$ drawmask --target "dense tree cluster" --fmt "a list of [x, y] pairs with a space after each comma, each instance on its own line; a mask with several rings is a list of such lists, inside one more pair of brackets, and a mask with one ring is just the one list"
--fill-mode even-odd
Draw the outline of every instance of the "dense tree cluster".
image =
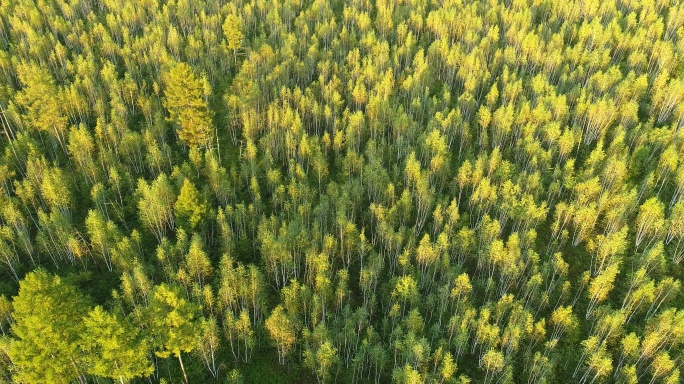
[[0, 0], [0, 383], [162, 382], [553, 383], [680, 383], [684, 353], [684, 111], [684, 4], [676, 0], [312, 0], [296, 1], [234, 0]]

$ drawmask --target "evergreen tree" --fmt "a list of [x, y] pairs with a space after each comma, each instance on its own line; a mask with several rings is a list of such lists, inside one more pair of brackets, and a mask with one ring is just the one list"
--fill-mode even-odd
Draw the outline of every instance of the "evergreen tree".
[[211, 111], [208, 109], [207, 100], [211, 92], [205, 79], [196, 77], [191, 67], [185, 63], [178, 63], [171, 68], [164, 78], [166, 86], [163, 103], [170, 116], [169, 120], [178, 126], [178, 136], [182, 143], [192, 147], [210, 147], [214, 133]]

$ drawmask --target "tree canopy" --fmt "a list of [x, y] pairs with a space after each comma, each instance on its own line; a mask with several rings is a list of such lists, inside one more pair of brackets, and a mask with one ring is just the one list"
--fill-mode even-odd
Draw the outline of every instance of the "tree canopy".
[[684, 5], [678, 0], [377, 0], [227, 1], [205, 0], [0, 0], [0, 382], [33, 383], [198, 383], [580, 383], [679, 383], [684, 355]]

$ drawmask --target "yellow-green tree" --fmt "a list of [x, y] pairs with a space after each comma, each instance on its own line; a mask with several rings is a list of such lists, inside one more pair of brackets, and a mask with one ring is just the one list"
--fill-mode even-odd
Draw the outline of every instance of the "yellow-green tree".
[[244, 35], [242, 31], [242, 22], [240, 18], [235, 15], [231, 14], [226, 17], [222, 27], [227, 44], [228, 49], [232, 50], [234, 57], [234, 61], [236, 61], [236, 53], [238, 49], [242, 46]]
[[169, 118], [178, 128], [178, 136], [181, 142], [192, 147], [207, 147], [211, 145], [213, 134], [212, 114], [206, 103], [211, 91], [205, 79], [196, 77], [189, 65], [184, 63], [178, 63], [169, 70], [164, 77], [166, 86], [163, 103], [169, 114]]
[[174, 207], [176, 218], [176, 222], [178, 226], [187, 230], [194, 230], [201, 222], [206, 215], [207, 211], [206, 204], [201, 198], [200, 193], [190, 180], [185, 179]]
[[153, 368], [148, 357], [148, 347], [146, 342], [139, 334], [139, 329], [132, 325], [128, 321], [106, 311], [98, 305], [84, 319], [85, 331], [82, 335], [82, 342], [83, 348], [89, 361], [88, 372], [94, 375], [119, 380], [122, 384], [126, 381], [139, 377], [147, 376], [153, 372]]
[[278, 352], [279, 362], [281, 365], [285, 363], [285, 358], [292, 348], [296, 340], [296, 335], [294, 325], [281, 305], [278, 305], [266, 320], [265, 325], [272, 339], [276, 345]]
[[18, 71], [19, 79], [23, 87], [21, 91], [17, 94], [15, 99], [17, 103], [23, 110], [22, 116], [23, 120], [30, 128], [49, 132], [57, 140], [65, 151], [64, 137], [67, 126], [68, 120], [60, 103], [61, 98], [59, 94], [59, 90], [54, 80], [49, 71], [34, 64], [19, 65]]
[[149, 325], [152, 335], [152, 339], [156, 355], [162, 358], [166, 358], [172, 355], [178, 358], [185, 382], [189, 383], [181, 355], [194, 350], [197, 345], [196, 341], [199, 333], [199, 328], [195, 318], [197, 314], [197, 307], [183, 298], [176, 289], [165, 284], [161, 284], [154, 289], [148, 310]]
[[68, 383], [78, 380], [81, 384], [86, 382], [86, 362], [79, 348], [80, 338], [87, 332], [82, 319], [88, 312], [88, 300], [73, 287], [58, 277], [50, 274], [43, 270], [38, 270], [28, 274], [20, 283], [18, 295], [13, 299], [14, 319], [11, 330], [16, 338], [11, 342], [8, 353], [17, 370], [12, 379], [20, 383]]

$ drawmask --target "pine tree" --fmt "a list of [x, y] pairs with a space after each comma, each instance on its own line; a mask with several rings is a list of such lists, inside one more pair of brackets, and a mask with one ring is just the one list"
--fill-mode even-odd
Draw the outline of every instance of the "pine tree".
[[193, 183], [186, 178], [184, 181], [177, 199], [174, 205], [174, 209], [176, 220], [178, 227], [188, 230], [195, 230], [205, 218], [207, 214], [207, 210], [206, 203], [202, 200], [199, 192], [193, 184]]
[[208, 108], [207, 99], [211, 92], [206, 84], [206, 80], [195, 76], [191, 67], [184, 63], [178, 63], [169, 70], [165, 77], [166, 86], [163, 103], [169, 114], [169, 118], [178, 128], [178, 137], [185, 145], [202, 148], [211, 146], [214, 131], [211, 112]]

